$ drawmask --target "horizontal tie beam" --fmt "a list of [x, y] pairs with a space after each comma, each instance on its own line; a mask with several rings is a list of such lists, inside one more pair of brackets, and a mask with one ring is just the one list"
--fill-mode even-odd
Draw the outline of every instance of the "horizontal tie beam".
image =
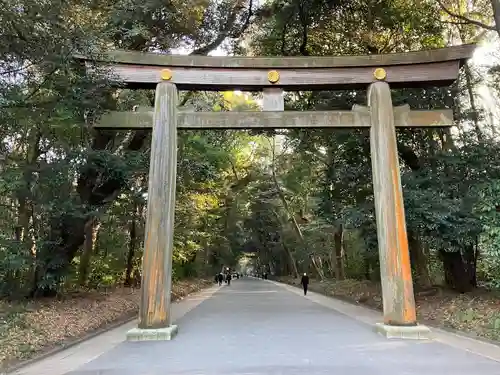
[[[182, 129], [274, 129], [297, 128], [370, 128], [370, 115], [368, 107], [355, 106], [352, 111], [316, 111], [312, 112], [296, 111], [232, 112], [178, 112], [177, 128]], [[394, 108], [395, 127], [415, 128], [426, 127], [448, 127], [453, 125], [453, 115], [452, 110], [410, 110], [408, 105]], [[102, 116], [100, 121], [93, 127], [103, 129], [143, 129], [152, 128], [153, 120], [153, 112], [151, 108], [134, 112], [111, 112]]]

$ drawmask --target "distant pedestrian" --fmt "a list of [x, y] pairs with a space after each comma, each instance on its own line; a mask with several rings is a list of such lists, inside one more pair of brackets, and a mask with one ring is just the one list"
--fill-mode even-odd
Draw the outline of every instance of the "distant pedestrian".
[[304, 297], [307, 293], [309, 281], [309, 278], [307, 274], [305, 273], [304, 273], [301, 279], [301, 284], [303, 287], [304, 293]]
[[221, 286], [223, 281], [224, 277], [222, 273], [219, 273], [218, 276], [218, 280], [219, 286]]
[[231, 281], [231, 274], [227, 274], [226, 279], [228, 286], [230, 285]]

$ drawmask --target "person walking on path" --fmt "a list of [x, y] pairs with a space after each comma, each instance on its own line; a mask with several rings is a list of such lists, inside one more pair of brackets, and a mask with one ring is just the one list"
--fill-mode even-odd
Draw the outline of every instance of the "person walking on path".
[[304, 296], [307, 295], [308, 286], [309, 282], [309, 278], [307, 274], [305, 273], [304, 273], [301, 279], [301, 284], [303, 287], [304, 292]]
[[222, 273], [219, 273], [218, 276], [218, 280], [219, 286], [221, 286], [223, 281], [224, 277]]
[[228, 273], [226, 277], [226, 279], [228, 286], [230, 285], [231, 281], [231, 274]]

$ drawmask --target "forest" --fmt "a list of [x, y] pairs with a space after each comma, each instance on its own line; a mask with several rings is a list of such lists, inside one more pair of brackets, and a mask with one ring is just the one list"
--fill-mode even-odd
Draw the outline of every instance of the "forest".
[[[141, 1], [137, 0], [3, 0], [0, 12], [0, 190], [0, 359], [3, 367], [137, 312], [147, 199], [151, 131], [97, 131], [92, 126], [106, 112], [154, 105], [154, 90], [128, 90], [99, 70], [89, 74], [72, 58], [76, 54], [98, 54], [115, 49], [200, 55], [275, 56], [328, 56], [403, 52], [474, 43], [485, 52], [465, 64], [455, 85], [444, 88], [393, 90], [393, 105], [409, 104], [412, 109], [453, 108], [456, 120], [453, 128], [397, 129], [397, 136], [410, 252], [419, 320], [500, 341], [500, 113], [498, 109], [500, 87], [498, 40], [500, 33], [500, 0], [266, 0]], [[310, 273], [312, 290], [381, 309], [381, 294], [368, 131], [364, 129], [238, 131], [234, 130], [179, 131], [173, 267], [174, 299], [208, 286], [222, 266], [266, 272], [275, 279], [296, 285], [299, 273]], [[195, 111], [242, 111], [259, 109], [261, 98], [256, 94], [237, 92], [181, 92], [179, 107]], [[355, 104], [366, 105], [366, 90], [286, 93], [285, 110], [348, 110]]]

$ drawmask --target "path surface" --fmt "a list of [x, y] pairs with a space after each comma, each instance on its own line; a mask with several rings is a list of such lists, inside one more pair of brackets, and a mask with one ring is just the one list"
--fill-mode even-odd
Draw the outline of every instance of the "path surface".
[[410, 341], [388, 340], [378, 335], [366, 324], [329, 308], [324, 302], [318, 301], [319, 296], [313, 293], [307, 297], [300, 295], [299, 291], [270, 282], [253, 279], [233, 280], [230, 287], [224, 286], [178, 320], [179, 334], [172, 342], [123, 342], [67, 375], [268, 375], [317, 375], [321, 374], [376, 375], [407, 375], [478, 374], [485, 375], [500, 374], [500, 363], [482, 356], [435, 341]]
[[[32, 363], [22, 367], [18, 370], [10, 374], [15, 375], [62, 375], [70, 372], [89, 362], [110, 350], [124, 341], [126, 336], [127, 331], [137, 326], [137, 321], [132, 321], [110, 330], [102, 334], [84, 341], [76, 345], [56, 353], [41, 360], [36, 360]], [[211, 287], [197, 293], [194, 293], [183, 299], [172, 304], [171, 314], [174, 321], [177, 321], [190, 311], [195, 308], [220, 288], [218, 287]]]

